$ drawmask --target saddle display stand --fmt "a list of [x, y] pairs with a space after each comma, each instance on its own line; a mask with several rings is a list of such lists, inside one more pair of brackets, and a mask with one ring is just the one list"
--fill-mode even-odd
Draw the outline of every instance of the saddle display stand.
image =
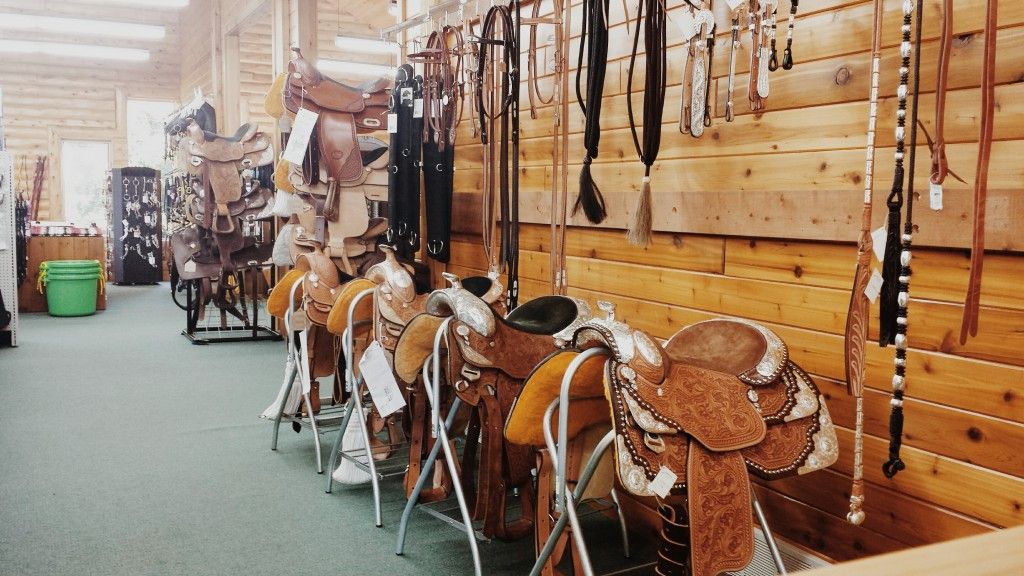
[[[461, 398], [456, 396], [441, 426], [440, 388], [441, 374], [440, 362], [441, 352], [441, 343], [454, 317], [448, 317], [441, 322], [434, 336], [432, 352], [424, 362], [421, 371], [424, 387], [431, 412], [431, 431], [436, 440], [421, 471], [420, 475], [403, 511], [400, 522], [395, 551], [400, 556], [404, 554], [405, 542], [410, 518], [419, 498], [432, 472], [434, 463], [443, 449], [445, 465], [453, 478], [459, 478], [459, 468], [449, 433], [462, 402]], [[461, 482], [455, 481], [453, 487], [462, 521], [461, 525], [450, 519], [444, 519], [466, 533], [471, 552], [475, 576], [482, 576], [482, 566], [477, 539], [487, 541], [485, 537], [474, 529], [473, 520]]]
[[[290, 370], [283, 383], [277, 399], [271, 443], [271, 450], [277, 451], [279, 432], [282, 421], [290, 422], [301, 429], [310, 428], [313, 436], [316, 469], [318, 474], [323, 473], [323, 463], [320, 439], [322, 434], [343, 424], [347, 414], [345, 405], [322, 406], [316, 411], [311, 394], [314, 390], [312, 383], [314, 379], [310, 369], [308, 352], [310, 323], [301, 307], [296, 309], [296, 295], [302, 284], [301, 277], [290, 286], [290, 303], [283, 322], [288, 339], [288, 352], [290, 359], [286, 363], [286, 370]], [[293, 388], [297, 378], [300, 383], [301, 408], [305, 408], [305, 416], [297, 408], [293, 414], [287, 413], [288, 399], [293, 397]]]
[[[375, 526], [379, 527], [383, 526], [380, 481], [387, 477], [404, 474], [405, 463], [401, 461], [401, 453], [395, 450], [401, 446], [393, 442], [376, 448], [378, 452], [382, 449], [392, 452], [391, 456], [379, 463], [374, 456], [375, 451], [371, 443], [372, 436], [365, 417], [358, 418], [358, 424], [355, 428], [359, 435], [359, 443], [363, 447], [353, 453], [342, 449], [345, 437], [349, 430], [349, 421], [353, 414], [365, 415], [372, 405], [364, 404], [361, 391], [363, 383], [362, 374], [357, 374], [355, 368], [358, 361], [355, 352], [356, 347], [354, 334], [362, 322], [356, 320], [356, 313], [365, 298], [373, 298], [377, 287], [364, 289], [355, 295], [346, 309], [347, 321], [342, 337], [345, 366], [345, 384], [349, 397], [339, 431], [332, 448], [328, 461], [328, 467], [332, 470], [340, 458], [346, 460], [352, 466], [368, 475], [374, 498]], [[335, 479], [328, 473], [326, 493], [331, 493]], [[401, 462], [397, 468], [384, 465], [389, 460]], [[358, 457], [359, 452], [363, 454], [363, 458]]]
[[[200, 308], [209, 304], [210, 308], [221, 311], [218, 307], [205, 301], [200, 292], [200, 287], [194, 282], [186, 283], [186, 326], [180, 333], [194, 345], [202, 345], [218, 343], [261, 341], [280, 341], [283, 335], [277, 330], [272, 317], [269, 325], [261, 324], [260, 304], [258, 296], [259, 286], [264, 269], [269, 269], [272, 281], [277, 272], [271, 264], [251, 264], [243, 270], [239, 270], [236, 276], [241, 306], [246, 321], [236, 320], [230, 321], [234, 316], [228, 314], [218, 323], [202, 324]], [[251, 281], [248, 290], [244, 287], [246, 275]], [[211, 309], [204, 311], [209, 318]]]

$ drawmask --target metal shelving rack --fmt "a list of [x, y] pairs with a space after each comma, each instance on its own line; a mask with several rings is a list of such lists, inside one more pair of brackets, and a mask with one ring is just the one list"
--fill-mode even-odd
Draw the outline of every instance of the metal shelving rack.
[[0, 289], [3, 293], [5, 305], [12, 315], [11, 323], [0, 335], [0, 342], [6, 343], [9, 335], [11, 346], [17, 346], [18, 308], [16, 253], [15, 233], [16, 229], [15, 212], [16, 197], [13, 178], [13, 156], [10, 152], [0, 151]]

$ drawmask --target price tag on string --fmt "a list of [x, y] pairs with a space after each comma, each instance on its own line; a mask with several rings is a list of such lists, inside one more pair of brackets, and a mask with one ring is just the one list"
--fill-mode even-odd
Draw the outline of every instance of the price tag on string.
[[383, 418], [403, 408], [406, 404], [384, 351], [379, 342], [373, 341], [367, 348], [359, 362], [360, 371], [369, 391], [379, 415]]
[[668, 496], [673, 486], [676, 482], [678, 478], [676, 474], [663, 465], [655, 477], [649, 484], [649, 489], [660, 497], [665, 498]]
[[681, 33], [681, 40], [688, 41], [699, 33], [699, 24], [693, 13], [688, 10], [681, 10], [673, 14], [669, 19], [678, 29]]
[[414, 100], [413, 107], [413, 118], [423, 118], [423, 98], [418, 98]]
[[282, 156], [287, 161], [297, 165], [302, 165], [310, 139], [319, 114], [303, 108], [299, 108], [292, 126], [292, 131], [285, 150]]
[[929, 201], [931, 210], [940, 211], [943, 209], [943, 188], [942, 184], [937, 184], [929, 182]]
[[877, 269], [873, 269], [871, 277], [867, 285], [864, 290], [864, 293], [872, 304], [874, 304], [880, 294], [884, 280], [882, 275], [878, 271]]
[[737, 10], [746, 0], [725, 0], [731, 12]]
[[872, 232], [871, 236], [874, 255], [878, 262], [884, 262], [884, 253], [886, 240], [887, 226], [883, 225]]
[[388, 113], [388, 134], [397, 134], [398, 130], [398, 115], [395, 113]]

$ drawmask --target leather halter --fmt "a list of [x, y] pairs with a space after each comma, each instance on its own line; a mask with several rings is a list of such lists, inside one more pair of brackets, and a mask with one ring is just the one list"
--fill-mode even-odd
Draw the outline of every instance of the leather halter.
[[[515, 23], [519, 15], [519, 2], [514, 0], [510, 5], [495, 5], [490, 8], [482, 19], [480, 36], [476, 39], [479, 51], [477, 73], [476, 107], [479, 117], [480, 138], [484, 149], [483, 206], [483, 242], [491, 273], [504, 269], [508, 276], [508, 307], [513, 310], [518, 303], [519, 147], [519, 28]], [[500, 219], [500, 254], [494, 253], [494, 231]], [[497, 211], [495, 206], [496, 196], [499, 204]]]

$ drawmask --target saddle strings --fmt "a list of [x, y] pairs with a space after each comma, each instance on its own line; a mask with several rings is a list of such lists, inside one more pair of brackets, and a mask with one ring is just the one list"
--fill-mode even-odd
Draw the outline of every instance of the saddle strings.
[[[907, 341], [907, 316], [909, 300], [909, 284], [911, 273], [911, 245], [913, 229], [914, 179], [915, 175], [920, 76], [921, 44], [923, 21], [923, 0], [917, 0], [917, 18], [914, 45], [914, 86], [913, 91], [907, 197], [906, 201], [907, 211], [901, 242], [899, 258], [900, 271], [898, 276], [899, 288], [897, 297], [898, 311], [895, 319], [896, 331], [894, 338], [896, 349], [894, 373], [892, 380], [892, 394], [889, 427], [889, 460], [882, 465], [883, 472], [887, 478], [891, 478], [906, 467], [900, 456], [904, 416], [902, 408], [905, 385], [905, 377]], [[909, 41], [909, 3], [904, 3], [904, 41]], [[905, 87], [905, 83], [901, 69], [901, 85]], [[904, 62], [910, 59], [905, 57]]]
[[[645, 246], [649, 244], [652, 224], [650, 170], [657, 158], [660, 146], [662, 121], [666, 88], [667, 56], [666, 10], [662, 0], [641, 0], [638, 5], [637, 22], [628, 70], [627, 91], [627, 109], [632, 137], [637, 154], [645, 167], [639, 200], [626, 238], [631, 244]], [[643, 124], [639, 128], [643, 132], [641, 141], [632, 103], [632, 90], [634, 73], [641, 28], [644, 36], [646, 61], [645, 86], [643, 100]]]
[[984, 252], [985, 236], [984, 226], [989, 166], [993, 134], [993, 126], [995, 102], [995, 71], [998, 0], [987, 0], [986, 7], [984, 59], [981, 84], [982, 100], [982, 110], [979, 134], [979, 147], [974, 188], [974, 214], [969, 281], [965, 298], [962, 326], [959, 340], [961, 345], [965, 345], [969, 335], [973, 337], [977, 334]]
[[848, 393], [854, 396], [856, 401], [855, 415], [854, 459], [849, 511], [846, 518], [851, 524], [859, 525], [864, 522], [863, 451], [863, 397], [866, 341], [869, 321], [870, 303], [865, 293], [871, 273], [870, 260], [872, 253], [871, 225], [875, 136], [878, 102], [879, 71], [881, 59], [881, 42], [884, 6], [884, 0], [873, 0], [874, 10], [871, 75], [864, 182], [864, 200], [856, 269], [844, 338], [844, 353]]
[[[600, 118], [607, 64], [608, 40], [608, 20], [609, 0], [586, 0], [582, 12], [582, 21], [579, 51], [576, 74], [576, 93], [579, 104], [584, 116], [584, 145], [586, 151], [579, 179], [580, 189], [572, 212], [574, 216], [582, 209], [588, 221], [595, 224], [603, 222], [607, 215], [604, 199], [591, 174], [591, 162], [597, 157], [601, 135]], [[587, 55], [586, 98], [582, 89], [583, 62], [585, 50]]]

